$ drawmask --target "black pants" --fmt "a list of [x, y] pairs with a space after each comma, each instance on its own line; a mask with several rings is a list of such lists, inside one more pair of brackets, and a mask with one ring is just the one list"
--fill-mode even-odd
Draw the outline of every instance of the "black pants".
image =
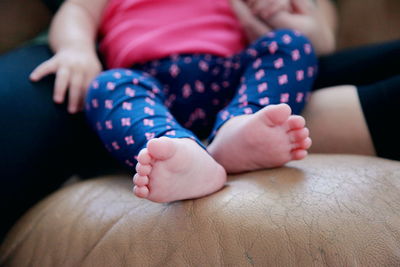
[[54, 77], [48, 77], [37, 83], [30, 82], [28, 76], [35, 67], [52, 55], [47, 46], [30, 46], [11, 52], [0, 57], [0, 125], [1, 129], [0, 140], [0, 206], [1, 215], [0, 240], [8, 229], [22, 213], [39, 200], [56, 189], [69, 177], [74, 174], [89, 176], [100, 174], [113, 169], [116, 165], [115, 161], [108, 155], [97, 138], [87, 126], [83, 114], [71, 116], [67, 113], [65, 105], [57, 105], [53, 103], [52, 96]]
[[[1, 215], [0, 240], [12, 224], [32, 205], [56, 189], [71, 175], [76, 174], [86, 177], [102, 174], [115, 170], [120, 167], [105, 151], [100, 143], [88, 127], [82, 114], [70, 116], [66, 111], [65, 105], [57, 105], [52, 102], [53, 75], [37, 83], [31, 83], [28, 79], [30, 72], [39, 64], [52, 55], [47, 46], [29, 46], [11, 52], [0, 57], [0, 125], [1, 129], [0, 142], [0, 199]], [[373, 46], [347, 51], [321, 58], [319, 75], [314, 88], [319, 88], [343, 84], [353, 84], [358, 86], [361, 102], [377, 149], [378, 155], [400, 160], [399, 151], [399, 140], [394, 135], [392, 119], [380, 120], [389, 113], [393, 116], [400, 113], [398, 102], [400, 85], [398, 76], [399, 72], [399, 62], [400, 41], [379, 46]], [[386, 136], [386, 129], [393, 131]], [[380, 92], [385, 92], [383, 97]]]

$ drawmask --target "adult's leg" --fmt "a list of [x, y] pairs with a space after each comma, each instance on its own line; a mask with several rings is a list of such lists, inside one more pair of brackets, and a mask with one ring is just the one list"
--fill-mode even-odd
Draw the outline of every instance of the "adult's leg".
[[304, 112], [314, 143], [311, 151], [323, 153], [346, 153], [370, 155], [375, 155], [386, 158], [400, 160], [400, 143], [397, 134], [397, 124], [395, 123], [400, 112], [398, 102], [400, 98], [400, 74], [389, 78], [369, 85], [357, 86], [341, 86], [329, 88], [317, 91], [312, 95], [311, 100]]
[[375, 155], [375, 151], [372, 141], [360, 102], [356, 87], [351, 85], [342, 85], [344, 86], [329, 87], [313, 92], [309, 102], [306, 106], [303, 115], [307, 122], [307, 126], [310, 131], [310, 135], [313, 143], [309, 151], [312, 153], [345, 153], [352, 154]]
[[[11, 52], [0, 57], [0, 124], [2, 128], [0, 138], [0, 174], [0, 205], [2, 213], [0, 239], [23, 212], [39, 200], [57, 188], [69, 177], [73, 174], [93, 175], [102, 168], [112, 164], [112, 159], [109, 158], [86, 125], [85, 118], [81, 115], [72, 116], [67, 113], [64, 105], [55, 105], [52, 99], [53, 77], [48, 77], [37, 83], [30, 82], [28, 76], [35, 67], [52, 55], [47, 46], [29, 46]], [[95, 159], [88, 155], [96, 155]]]
[[398, 119], [400, 112], [399, 99], [400, 101], [400, 74], [397, 75], [385, 80], [369, 85], [358, 86], [357, 90], [362, 108], [375, 149], [377, 156], [396, 160], [400, 160], [400, 143], [398, 133]]
[[377, 82], [391, 77], [398, 74], [400, 67], [400, 40], [377, 44], [369, 45], [340, 51], [330, 55], [319, 58], [319, 71], [314, 86], [314, 90], [339, 85], [351, 84], [354, 85], [365, 85]]
[[[375, 145], [382, 142], [381, 135], [377, 135], [372, 139], [370, 131], [375, 131], [376, 124], [367, 123], [370, 119], [371, 111], [365, 115], [365, 111], [360, 102], [360, 92], [360, 88], [365, 89], [369, 92], [376, 90], [375, 95], [382, 96], [379, 83], [397, 74], [400, 60], [400, 40], [385, 43], [366, 46], [345, 50], [320, 59], [320, 70], [314, 88], [314, 92], [309, 103], [306, 107], [303, 114], [306, 119], [313, 141], [313, 145], [310, 151], [317, 153], [345, 153], [371, 155], [376, 155], [376, 150], [383, 150]], [[376, 107], [384, 107], [388, 104], [379, 97], [372, 97], [372, 93], [363, 97], [363, 103], [367, 100], [372, 101]], [[383, 119], [394, 115], [384, 108], [380, 113]], [[385, 157], [394, 158], [393, 156], [377, 153]], [[397, 91], [392, 85], [390, 91]], [[398, 143], [394, 138], [393, 144]], [[353, 84], [344, 86], [346, 84]]]

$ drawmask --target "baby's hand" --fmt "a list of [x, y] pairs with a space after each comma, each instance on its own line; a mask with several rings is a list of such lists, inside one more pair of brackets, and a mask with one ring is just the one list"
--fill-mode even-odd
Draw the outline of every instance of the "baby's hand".
[[291, 0], [244, 0], [250, 8], [252, 10], [253, 14], [259, 17], [266, 22], [273, 16], [278, 13], [282, 11], [289, 11], [291, 6], [290, 1]]
[[44, 62], [34, 69], [30, 76], [30, 79], [35, 82], [50, 74], [56, 74], [53, 98], [55, 102], [60, 104], [64, 102], [67, 90], [69, 90], [68, 112], [75, 113], [82, 110], [85, 96], [88, 87], [93, 78], [102, 70], [101, 64], [95, 52], [90, 49], [74, 48], [69, 48], [67, 49], [63, 49], [58, 52], [50, 59]]

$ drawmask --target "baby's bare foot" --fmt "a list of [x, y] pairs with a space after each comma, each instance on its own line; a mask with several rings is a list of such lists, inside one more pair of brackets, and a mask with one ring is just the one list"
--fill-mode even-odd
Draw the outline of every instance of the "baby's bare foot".
[[163, 137], [153, 139], [148, 142], [147, 148], [143, 149], [139, 154], [136, 168], [137, 172], [134, 177], [134, 194], [139, 197], [148, 199], [155, 202], [168, 202], [201, 197], [212, 193], [220, 189], [226, 183], [226, 173], [223, 167], [216, 162], [209, 154], [194, 141], [190, 139], [179, 139]]
[[302, 159], [307, 155], [307, 150], [311, 145], [311, 141], [308, 130], [305, 126], [305, 120], [302, 116], [291, 115], [291, 110], [289, 106], [285, 104], [267, 106], [254, 114], [234, 117], [221, 127], [212, 143], [209, 145], [208, 150], [213, 157], [218, 162], [225, 168], [228, 173], [234, 173], [281, 166], [290, 161]]

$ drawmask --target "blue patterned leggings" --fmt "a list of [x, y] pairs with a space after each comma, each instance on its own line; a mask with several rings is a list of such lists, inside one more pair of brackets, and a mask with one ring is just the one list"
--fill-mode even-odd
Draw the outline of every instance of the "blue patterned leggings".
[[302, 111], [316, 75], [317, 61], [311, 45], [305, 37], [296, 32], [288, 30], [279, 30], [262, 37], [240, 53], [226, 58], [206, 54], [178, 55], [140, 65], [136, 65], [131, 69], [114, 69], [103, 72], [92, 82], [86, 102], [86, 111], [89, 123], [93, 126], [108, 150], [118, 159], [130, 167], [134, 167], [137, 155], [151, 138], [166, 136], [173, 138], [192, 138], [201, 145], [200, 139], [208, 137], [211, 141], [217, 131], [226, 121], [235, 116], [254, 113], [269, 104], [287, 103], [292, 109], [294, 114], [298, 114]]

